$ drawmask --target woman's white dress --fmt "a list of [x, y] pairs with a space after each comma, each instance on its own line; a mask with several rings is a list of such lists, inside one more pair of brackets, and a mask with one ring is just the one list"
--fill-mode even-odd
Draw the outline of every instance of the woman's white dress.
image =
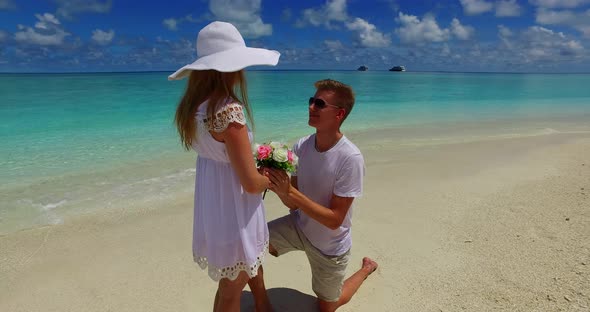
[[[207, 101], [198, 107], [197, 118], [197, 139], [192, 148], [197, 152], [195, 194], [194, 203], [193, 253], [194, 259], [202, 269], [208, 268], [208, 274], [215, 282], [224, 277], [234, 281], [240, 271], [244, 271], [251, 277], [255, 277], [268, 249], [269, 236], [261, 194], [251, 194], [244, 191], [229, 160], [224, 143], [216, 141], [208, 131], [223, 132], [231, 122], [247, 125], [240, 103], [227, 103], [217, 110], [213, 121], [207, 121]], [[250, 141], [253, 135], [248, 130]]]

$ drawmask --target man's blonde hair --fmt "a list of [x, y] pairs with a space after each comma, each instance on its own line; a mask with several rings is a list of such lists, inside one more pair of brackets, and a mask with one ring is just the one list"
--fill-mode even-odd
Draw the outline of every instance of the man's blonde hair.
[[345, 120], [352, 110], [355, 102], [355, 96], [353, 91], [350, 86], [335, 80], [329, 79], [323, 79], [325, 80], [316, 81], [314, 85], [318, 91], [332, 91], [335, 95], [336, 103], [329, 103], [335, 105], [345, 110], [345, 114], [342, 122]]

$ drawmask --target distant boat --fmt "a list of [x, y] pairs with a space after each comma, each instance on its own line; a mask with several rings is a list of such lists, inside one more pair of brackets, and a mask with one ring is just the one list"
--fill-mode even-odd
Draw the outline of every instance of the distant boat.
[[403, 66], [395, 66], [390, 69], [388, 70], [390, 71], [394, 71], [401, 72], [406, 71], [405, 67]]
[[357, 71], [367, 71], [368, 69], [368, 67], [363, 65], [359, 67], [358, 66]]

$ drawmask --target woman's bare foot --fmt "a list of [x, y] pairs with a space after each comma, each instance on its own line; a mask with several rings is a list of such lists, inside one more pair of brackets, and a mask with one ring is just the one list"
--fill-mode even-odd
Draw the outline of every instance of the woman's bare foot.
[[374, 261], [368, 257], [364, 257], [362, 260], [362, 269], [366, 271], [367, 272], [367, 276], [374, 272], [378, 267], [378, 266], [377, 262]]

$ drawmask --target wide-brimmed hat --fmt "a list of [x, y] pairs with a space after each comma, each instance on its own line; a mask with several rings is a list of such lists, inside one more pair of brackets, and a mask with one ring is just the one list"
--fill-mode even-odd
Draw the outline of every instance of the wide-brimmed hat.
[[207, 25], [199, 32], [196, 43], [197, 57], [196, 61], [181, 68], [167, 78], [171, 80], [181, 79], [189, 75], [191, 70], [214, 70], [222, 72], [234, 72], [249, 66], [258, 65], [276, 65], [280, 56], [278, 51], [256, 48], [247, 47], [239, 31], [230, 23], [216, 21]]

